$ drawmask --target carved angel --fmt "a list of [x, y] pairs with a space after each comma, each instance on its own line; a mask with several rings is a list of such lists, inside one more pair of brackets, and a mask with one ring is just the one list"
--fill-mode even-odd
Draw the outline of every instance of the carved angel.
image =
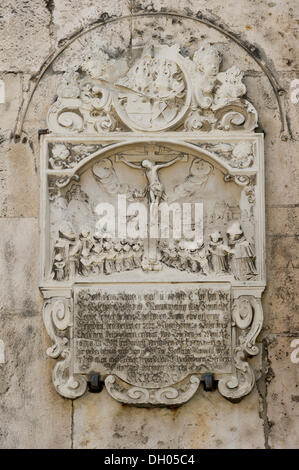
[[189, 173], [187, 177], [183, 183], [175, 186], [173, 194], [175, 199], [189, 197], [191, 197], [194, 193], [205, 189], [209, 179], [213, 172], [215, 168], [210, 163], [203, 159], [195, 157], [192, 162], [190, 166]]
[[246, 93], [246, 86], [242, 82], [243, 77], [244, 73], [235, 65], [224, 72], [218, 73], [217, 77], [217, 81], [221, 84], [217, 86], [217, 88], [214, 97], [214, 103], [212, 107], [215, 110], [220, 108], [224, 106], [242, 96]]
[[212, 105], [213, 101], [213, 91], [215, 87], [217, 76], [222, 59], [218, 51], [210, 44], [204, 41], [195, 53], [193, 57], [193, 62], [195, 63], [197, 71], [199, 72], [196, 78], [195, 97], [200, 107], [206, 109]]
[[95, 178], [104, 188], [107, 193], [112, 194], [119, 193], [121, 194], [127, 192], [129, 186], [125, 185], [122, 185], [119, 181], [114, 168], [112, 161], [108, 158], [104, 158], [94, 165], [92, 169], [92, 172]]

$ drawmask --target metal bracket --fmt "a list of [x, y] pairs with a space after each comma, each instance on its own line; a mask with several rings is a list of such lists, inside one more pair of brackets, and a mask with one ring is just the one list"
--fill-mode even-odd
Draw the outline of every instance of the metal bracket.
[[214, 378], [214, 374], [210, 373], [206, 373], [208, 374], [204, 374], [202, 378], [203, 380], [203, 384], [205, 392], [206, 391], [214, 391], [216, 388], [216, 382]]
[[94, 393], [100, 393], [103, 389], [104, 383], [105, 382], [101, 381], [101, 378], [99, 374], [91, 374], [87, 383], [89, 392]]

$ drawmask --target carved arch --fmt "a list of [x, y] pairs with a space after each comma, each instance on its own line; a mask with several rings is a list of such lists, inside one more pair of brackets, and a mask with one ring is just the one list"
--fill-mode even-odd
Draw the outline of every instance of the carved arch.
[[128, 146], [145, 143], [163, 144], [169, 146], [171, 144], [177, 148], [181, 148], [182, 151], [191, 150], [199, 156], [202, 155], [211, 163], [215, 166], [225, 175], [239, 175], [240, 170], [236, 169], [232, 169], [229, 165], [222, 160], [214, 153], [205, 149], [200, 148], [196, 145], [189, 142], [184, 142], [173, 139], [153, 138], [147, 138], [147, 140], [134, 139], [124, 142], [114, 143], [104, 147], [96, 151], [80, 162], [68, 175], [70, 179], [74, 178], [76, 174], [79, 175], [86, 171], [87, 167], [91, 165], [95, 159], [96, 159], [100, 156], [107, 158], [109, 154]]

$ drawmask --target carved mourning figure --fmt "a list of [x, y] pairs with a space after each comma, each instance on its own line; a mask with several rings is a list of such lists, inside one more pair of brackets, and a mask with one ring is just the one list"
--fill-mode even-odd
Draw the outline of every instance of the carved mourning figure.
[[70, 254], [71, 248], [75, 246], [76, 240], [76, 236], [71, 225], [67, 221], [60, 226], [58, 233], [59, 237], [54, 244], [54, 249], [53, 256], [54, 260], [53, 264], [52, 273], [53, 278], [57, 280], [68, 279], [72, 273]]
[[57, 98], [49, 110], [47, 118], [49, 133], [41, 137], [41, 291], [44, 297], [43, 320], [53, 344], [46, 353], [57, 361], [53, 371], [53, 385], [60, 395], [74, 400], [87, 392], [91, 374], [97, 374], [111, 396], [122, 403], [139, 406], [179, 406], [191, 399], [208, 374], [212, 374], [222, 396], [234, 402], [249, 394], [254, 387], [256, 374], [250, 364], [250, 357], [260, 353], [256, 343], [263, 319], [261, 296], [265, 286], [265, 271], [263, 134], [255, 133], [258, 118], [254, 106], [245, 99], [246, 88], [243, 82], [243, 73], [236, 64], [226, 70], [219, 50], [227, 47], [198, 39], [190, 51], [185, 47], [182, 54], [178, 45], [159, 45], [135, 49], [133, 55], [119, 52], [117, 56], [99, 51], [94, 43], [89, 54], [83, 54], [80, 66], [63, 74], [57, 90]]
[[253, 278], [256, 274], [256, 270], [254, 260], [254, 254], [252, 248], [250, 244], [246, 239], [243, 231], [239, 222], [238, 221], [234, 221], [227, 230], [228, 240], [231, 256], [231, 268], [234, 275], [236, 279], [240, 280], [245, 279], [249, 279]]
[[185, 198], [192, 196], [194, 193], [198, 193], [204, 190], [210, 177], [213, 172], [214, 167], [210, 163], [203, 159], [195, 157], [192, 162], [190, 166], [189, 173], [185, 181], [181, 184], [177, 185], [174, 189], [174, 198], [176, 199], [180, 197]]
[[209, 256], [209, 260], [211, 268], [216, 274], [227, 273], [228, 271], [228, 253], [230, 253], [229, 247], [224, 244], [222, 234], [218, 231], [216, 231], [210, 234], [210, 242], [208, 248]]
[[113, 165], [112, 161], [108, 158], [104, 158], [95, 164], [92, 169], [94, 175], [96, 179], [105, 189], [109, 194], [123, 193], [127, 191], [128, 189], [127, 185], [122, 185], [119, 181], [115, 171]]

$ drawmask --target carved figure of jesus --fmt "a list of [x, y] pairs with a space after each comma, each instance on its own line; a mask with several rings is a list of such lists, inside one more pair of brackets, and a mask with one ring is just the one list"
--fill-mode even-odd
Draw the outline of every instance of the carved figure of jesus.
[[165, 195], [165, 191], [164, 187], [159, 178], [158, 171], [163, 168], [168, 167], [172, 165], [183, 157], [183, 155], [175, 158], [166, 163], [162, 163], [156, 164], [150, 160], [146, 159], [139, 164], [137, 164], [127, 161], [124, 157], [120, 157], [120, 160], [124, 163], [133, 168], [140, 169], [144, 169], [148, 184], [145, 190], [144, 194], [149, 194], [149, 203], [155, 203], [159, 204]]

